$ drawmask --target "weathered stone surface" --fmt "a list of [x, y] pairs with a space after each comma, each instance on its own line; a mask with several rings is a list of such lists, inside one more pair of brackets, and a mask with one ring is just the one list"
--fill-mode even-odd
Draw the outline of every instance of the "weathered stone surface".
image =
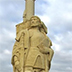
[[[17, 25], [16, 26], [16, 37], [15, 39], [16, 41], [13, 47], [12, 58], [11, 64], [12, 62], [14, 72], [48, 72], [50, 68], [51, 64], [51, 62], [54, 52], [51, 47], [52, 45], [52, 43], [50, 39], [48, 38], [46, 34], [47, 34], [47, 28], [43, 22], [41, 21], [39, 17], [35, 16], [33, 16], [31, 15], [29, 19], [27, 19], [21, 23]], [[33, 1], [35, 0], [30, 0]]]

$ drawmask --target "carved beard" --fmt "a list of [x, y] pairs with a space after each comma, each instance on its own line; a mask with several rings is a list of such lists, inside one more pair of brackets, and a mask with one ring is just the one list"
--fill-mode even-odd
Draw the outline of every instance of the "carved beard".
[[31, 23], [31, 27], [39, 26], [40, 24], [38, 20], [36, 23]]

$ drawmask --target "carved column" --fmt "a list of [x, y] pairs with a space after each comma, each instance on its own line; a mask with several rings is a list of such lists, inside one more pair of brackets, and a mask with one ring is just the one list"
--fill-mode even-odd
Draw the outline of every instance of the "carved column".
[[23, 19], [24, 17], [23, 22], [24, 20], [25, 19], [29, 20], [34, 14], [34, 7], [35, 3], [34, 5], [35, 0], [24, 0], [26, 1], [25, 4], [25, 10], [23, 15]]

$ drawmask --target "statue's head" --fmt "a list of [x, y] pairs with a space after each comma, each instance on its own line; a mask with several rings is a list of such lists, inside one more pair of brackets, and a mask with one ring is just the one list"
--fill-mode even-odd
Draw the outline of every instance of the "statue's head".
[[40, 26], [41, 22], [40, 18], [36, 16], [32, 16], [30, 19], [31, 23], [31, 26]]

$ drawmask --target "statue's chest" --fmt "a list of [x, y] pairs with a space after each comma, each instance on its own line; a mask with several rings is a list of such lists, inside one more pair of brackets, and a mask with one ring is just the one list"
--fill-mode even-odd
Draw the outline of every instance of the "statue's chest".
[[44, 37], [44, 35], [40, 32], [34, 32], [32, 38], [34, 40], [42, 40]]
[[30, 40], [31, 40], [31, 46], [38, 46], [39, 43], [44, 39], [44, 35], [43, 34], [39, 32], [35, 32], [34, 34], [33, 32], [33, 35]]

